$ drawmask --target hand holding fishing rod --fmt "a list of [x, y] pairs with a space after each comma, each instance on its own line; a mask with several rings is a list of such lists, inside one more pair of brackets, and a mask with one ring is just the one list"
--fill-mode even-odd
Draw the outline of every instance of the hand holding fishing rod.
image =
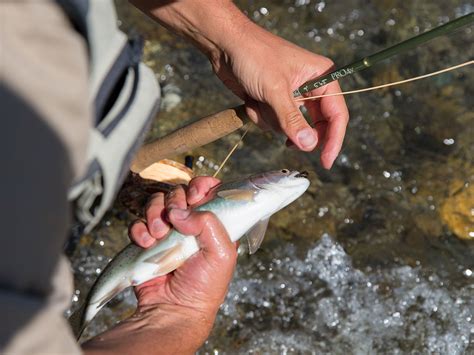
[[[224, 82], [247, 102], [247, 106], [243, 105], [235, 108], [225, 110], [204, 118], [165, 137], [142, 147], [132, 165], [131, 170], [137, 173], [155, 161], [167, 157], [172, 153], [182, 153], [218, 139], [237, 129], [242, 127], [248, 118], [246, 112], [247, 110], [255, 122], [264, 124], [261, 107], [267, 107], [264, 103], [260, 104], [242, 93], [243, 88], [235, 78], [232, 71], [228, 72], [229, 66], [224, 62], [227, 67], [220, 75]], [[340, 90], [328, 89], [335, 81], [359, 71], [366, 69], [383, 60], [413, 48], [439, 36], [451, 34], [463, 26], [470, 25], [474, 22], [474, 13], [470, 13], [433, 29], [350, 64], [320, 76], [317, 69], [311, 74], [317, 78], [303, 83], [298, 89], [294, 90], [293, 95], [297, 101], [311, 100], [315, 98], [321, 99], [321, 107], [325, 107], [328, 99], [325, 95], [337, 95], [342, 94]], [[310, 111], [316, 119], [315, 124], [317, 128], [316, 132], [324, 135], [327, 124], [317, 108], [319, 106], [310, 105]], [[428, 74], [394, 83], [389, 83], [379, 86], [384, 87], [411, 81], [438, 74], [467, 65], [472, 65], [472, 60], [465, 63]], [[342, 141], [343, 134], [336, 132], [329, 141]], [[379, 87], [374, 87], [351, 91], [344, 94], [368, 91]], [[298, 114], [294, 114], [292, 121], [298, 122]], [[344, 125], [338, 124], [340, 130], [345, 129]], [[216, 71], [219, 75], [219, 67], [215, 64]], [[341, 106], [336, 106], [335, 111], [341, 110]], [[330, 158], [335, 157], [336, 148]], [[252, 110], [252, 106], [256, 108], [260, 110]], [[303, 98], [298, 96], [306, 94]], [[325, 66], [330, 66], [328, 61]], [[345, 120], [341, 119], [335, 123]]]
[[[331, 167], [341, 148], [349, 116], [343, 97], [333, 97], [305, 104], [312, 121], [313, 127], [304, 119], [299, 109], [299, 105], [293, 99], [291, 92], [305, 81], [329, 70], [333, 67], [332, 61], [325, 57], [314, 54], [267, 32], [259, 27], [252, 24], [255, 28], [243, 29], [242, 40], [251, 43], [252, 52], [242, 52], [238, 46], [231, 46], [227, 51], [212, 62], [215, 71], [227, 87], [244, 101], [248, 117], [262, 129], [272, 129], [277, 132], [284, 133], [292, 144], [304, 151], [313, 151], [317, 146], [322, 148], [321, 157], [321, 163], [327, 170]], [[314, 94], [337, 93], [341, 92], [340, 85], [336, 82], [323, 88], [316, 90]]]
[[[252, 22], [230, 1], [220, 1], [214, 5], [205, 0], [172, 2], [163, 6], [156, 6], [157, 1], [143, 0], [133, 0], [135, 4], [151, 17], [195, 43], [208, 57], [215, 72], [227, 87], [243, 100], [246, 115], [260, 127], [266, 129], [271, 128], [278, 132], [283, 132], [293, 144], [303, 151], [312, 151], [318, 146], [322, 147], [321, 160], [325, 168], [331, 167], [341, 148], [348, 120], [348, 110], [342, 97], [333, 97], [305, 104], [313, 119], [314, 129], [306, 122], [293, 99], [292, 92], [305, 82], [330, 70], [333, 66], [332, 61], [325, 57], [314, 54], [268, 32]], [[333, 93], [340, 92], [340, 86], [336, 82], [317, 90], [313, 94]], [[204, 15], [203, 9], [212, 14], [212, 22]], [[148, 153], [140, 153], [138, 159], [145, 161]], [[133, 164], [131, 169], [137, 173], [139, 164]], [[214, 140], [220, 135], [215, 133]], [[226, 114], [225, 119], [232, 118]], [[148, 145], [147, 150], [153, 150]], [[207, 138], [202, 141], [207, 143]]]

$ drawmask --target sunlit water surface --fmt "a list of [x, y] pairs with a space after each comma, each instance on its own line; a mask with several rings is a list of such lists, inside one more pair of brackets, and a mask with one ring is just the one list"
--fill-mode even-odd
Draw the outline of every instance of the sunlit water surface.
[[[284, 148], [284, 138], [252, 129], [220, 177], [224, 179], [266, 170], [286, 168], [311, 170], [312, 185], [307, 193], [294, 204], [273, 217], [262, 249], [251, 257], [242, 253], [228, 296], [219, 314], [212, 335], [199, 352], [204, 353], [433, 353], [456, 354], [474, 352], [473, 291], [474, 249], [471, 241], [456, 238], [456, 232], [467, 239], [474, 236], [474, 196], [471, 192], [474, 178], [474, 128], [472, 71], [470, 67], [430, 79], [381, 91], [347, 97], [351, 118], [343, 151], [330, 172], [320, 168], [318, 154], [290, 151]], [[272, 31], [310, 50], [330, 57], [340, 66], [474, 10], [469, 1], [321, 1], [292, 1], [236, 1], [253, 20]], [[145, 60], [156, 72], [165, 94], [163, 109], [150, 132], [149, 139], [160, 136], [192, 120], [237, 104], [238, 100], [213, 76], [207, 60], [194, 48], [144, 17], [124, 1], [118, 1], [119, 16], [124, 29], [138, 29], [147, 39]], [[379, 84], [423, 74], [465, 61], [473, 57], [472, 28], [465, 28], [452, 36], [444, 37], [341, 82], [344, 90]], [[73, 299], [75, 308], [108, 261], [127, 243], [127, 224], [134, 218], [117, 206], [93, 233], [83, 236], [72, 260], [76, 273], [77, 289]], [[88, 336], [99, 333], [133, 312], [135, 299], [129, 290], [108, 305], [86, 332]], [[238, 138], [238, 132], [191, 153], [196, 157], [196, 173], [210, 175]]]

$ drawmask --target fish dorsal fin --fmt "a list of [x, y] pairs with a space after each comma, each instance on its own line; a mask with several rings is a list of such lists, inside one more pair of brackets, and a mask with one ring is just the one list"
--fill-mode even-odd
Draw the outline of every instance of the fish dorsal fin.
[[253, 190], [247, 189], [230, 189], [228, 190], [222, 190], [218, 192], [217, 193], [217, 197], [218, 196], [225, 199], [239, 201], [253, 201], [254, 199], [255, 192]]
[[260, 247], [265, 235], [265, 233], [267, 229], [269, 221], [268, 217], [267, 219], [260, 220], [247, 234], [247, 239], [249, 247], [249, 252], [250, 254], [254, 254], [259, 248]]

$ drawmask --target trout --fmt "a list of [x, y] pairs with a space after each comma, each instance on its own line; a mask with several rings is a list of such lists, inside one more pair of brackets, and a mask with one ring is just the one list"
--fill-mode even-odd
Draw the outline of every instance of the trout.
[[[219, 184], [210, 191], [214, 196], [212, 200], [194, 209], [198, 211], [209, 211], [215, 214], [225, 228], [231, 241], [235, 242], [245, 235], [247, 236], [250, 254], [256, 253], [261, 244], [271, 216], [301, 196], [307, 189], [310, 183], [305, 172], [292, 171], [285, 169], [254, 175], [242, 180]], [[115, 256], [99, 276], [92, 288], [83, 306], [70, 317], [70, 322], [78, 339], [85, 328], [104, 305], [126, 288], [139, 285], [154, 278], [168, 274], [177, 268], [200, 249], [198, 239], [194, 236], [184, 235], [175, 230], [171, 229], [166, 237], [158, 241], [151, 247], [144, 249], [134, 244], [130, 244]]]

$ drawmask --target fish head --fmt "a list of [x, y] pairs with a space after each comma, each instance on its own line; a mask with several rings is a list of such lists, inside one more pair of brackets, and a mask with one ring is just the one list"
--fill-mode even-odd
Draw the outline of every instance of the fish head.
[[301, 196], [308, 188], [310, 183], [307, 172], [302, 172], [285, 169], [272, 171], [254, 175], [249, 178], [249, 182], [255, 187], [256, 193], [255, 199], [260, 200], [266, 204], [272, 206], [270, 214], [273, 214], [291, 203]]
[[269, 218], [274, 214], [301, 196], [307, 189], [310, 183], [307, 177], [307, 173], [284, 169], [277, 171], [272, 171], [254, 175], [244, 179], [224, 183], [217, 186], [208, 194], [217, 197], [197, 209], [212, 211], [220, 220], [226, 228], [231, 240], [235, 241], [247, 234], [249, 240], [252, 240], [250, 251], [255, 252], [262, 241]]

